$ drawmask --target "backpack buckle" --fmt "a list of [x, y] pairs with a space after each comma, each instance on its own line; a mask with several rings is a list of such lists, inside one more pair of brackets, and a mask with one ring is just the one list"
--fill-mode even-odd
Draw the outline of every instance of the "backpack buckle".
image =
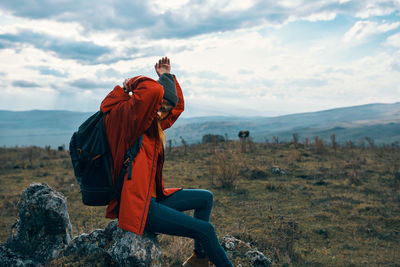
[[126, 159], [123, 163], [124, 166], [127, 167], [129, 166], [130, 158], [129, 157], [127, 158]]

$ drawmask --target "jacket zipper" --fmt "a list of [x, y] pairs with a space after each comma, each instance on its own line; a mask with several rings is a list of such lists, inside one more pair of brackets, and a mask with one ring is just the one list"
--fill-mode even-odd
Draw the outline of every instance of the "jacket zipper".
[[[148, 198], [151, 186], [152, 179], [152, 175], [154, 167], [154, 163], [155, 159], [157, 144], [157, 140], [156, 138], [154, 149], [153, 159], [151, 173], [150, 177], [150, 181], [147, 194], [146, 196], [146, 200], [143, 212], [140, 226], [139, 231], [140, 232], [141, 232], [143, 220], [144, 218], [144, 214], [146, 210], [146, 206], [148, 201]], [[157, 132], [156, 133], [157, 135]]]

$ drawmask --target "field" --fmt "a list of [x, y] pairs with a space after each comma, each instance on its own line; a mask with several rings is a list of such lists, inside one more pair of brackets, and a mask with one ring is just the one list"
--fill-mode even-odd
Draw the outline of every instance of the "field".
[[[168, 148], [164, 170], [165, 187], [202, 188], [213, 192], [215, 201], [211, 220], [219, 237], [230, 234], [254, 245], [274, 262], [274, 266], [400, 266], [400, 147], [396, 144], [376, 147], [371, 139], [368, 146], [363, 142], [356, 146], [350, 142], [345, 146], [327, 144], [318, 138], [305, 144], [296, 142], [284, 143], [251, 143], [241, 143], [234, 141]], [[5, 242], [17, 217], [17, 204], [21, 191], [33, 182], [46, 182], [53, 188], [63, 193], [67, 200], [74, 235], [105, 227], [110, 220], [104, 218], [105, 208], [83, 206], [73, 173], [68, 152], [35, 147], [18, 148], [0, 148], [0, 241]], [[166, 266], [178, 266], [192, 253], [193, 243], [191, 239], [158, 235], [163, 252], [163, 259]], [[244, 258], [233, 259], [235, 265], [247, 266]]]

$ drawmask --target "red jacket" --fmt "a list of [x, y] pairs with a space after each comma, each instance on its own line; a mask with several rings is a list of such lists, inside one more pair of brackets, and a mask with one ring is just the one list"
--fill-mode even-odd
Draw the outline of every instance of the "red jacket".
[[[113, 158], [113, 180], [117, 178], [123, 164], [125, 153], [139, 136], [143, 134], [142, 145], [136, 157], [132, 162], [132, 179], [127, 181], [128, 173], [125, 174], [119, 209], [117, 200], [111, 201], [107, 208], [106, 217], [112, 219], [119, 218], [119, 227], [137, 234], [142, 235], [146, 222], [151, 195], [151, 187], [157, 176], [157, 195], [162, 198], [168, 196], [182, 188], [172, 188], [164, 189], [164, 183], [162, 177], [162, 171], [163, 159], [157, 164], [160, 146], [160, 141], [156, 118], [156, 114], [162, 104], [164, 91], [162, 85], [150, 78], [143, 76], [138, 76], [129, 80], [128, 84], [133, 90], [131, 97], [120, 86], [116, 86], [101, 103], [100, 111], [108, 113], [105, 118], [105, 126], [108, 140]], [[161, 126], [164, 130], [170, 127], [184, 110], [184, 101], [182, 91], [174, 75], [179, 100], [177, 105], [168, 117], [161, 122]]]

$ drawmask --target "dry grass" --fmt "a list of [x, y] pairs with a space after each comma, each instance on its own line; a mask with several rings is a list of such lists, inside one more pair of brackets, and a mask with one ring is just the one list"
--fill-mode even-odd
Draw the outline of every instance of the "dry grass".
[[[356, 147], [353, 143], [333, 148], [324, 144], [322, 149], [313, 143], [308, 145], [283, 143], [261, 144], [253, 143], [246, 148], [246, 153], [241, 153], [241, 145], [238, 141], [216, 144], [208, 144], [183, 147], [173, 147], [167, 152], [164, 173], [166, 187], [201, 188], [209, 189], [214, 193], [215, 201], [211, 221], [220, 237], [229, 234], [251, 243], [273, 260], [276, 266], [400, 266], [400, 173], [399, 169], [400, 149], [396, 146], [377, 147], [373, 146]], [[67, 198], [74, 235], [107, 225], [108, 221], [104, 217], [105, 207], [91, 208], [82, 205], [67, 153], [37, 148], [0, 148], [0, 185], [1, 240], [5, 241], [16, 216], [16, 205], [21, 191], [32, 182], [46, 182], [55, 189], [62, 192]], [[178, 266], [192, 253], [193, 241], [186, 238], [158, 235], [164, 254], [163, 259], [166, 266]], [[271, 166], [278, 166], [289, 174], [285, 175], [271, 174]], [[244, 259], [234, 258], [235, 265], [249, 266]], [[219, 177], [223, 177], [223, 181], [233, 179], [232, 186], [223, 186]]]
[[222, 152], [216, 151], [214, 156], [211, 160], [211, 171], [214, 172], [218, 185], [223, 188], [230, 189], [236, 186], [239, 178], [239, 174], [240, 162], [236, 154], [232, 151]]

